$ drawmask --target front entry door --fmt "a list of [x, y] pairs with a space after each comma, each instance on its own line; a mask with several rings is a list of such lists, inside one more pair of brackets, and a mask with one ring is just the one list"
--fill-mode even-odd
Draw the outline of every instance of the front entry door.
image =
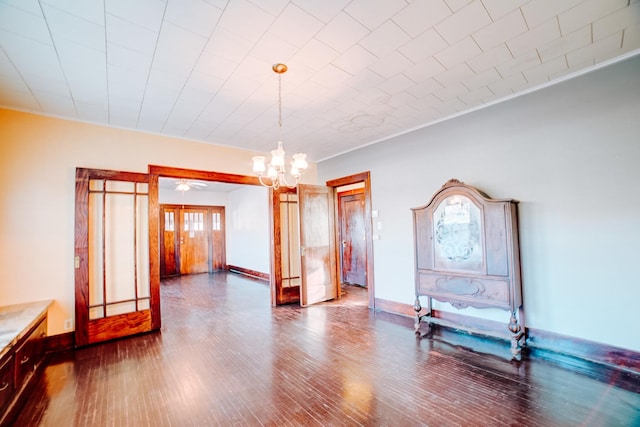
[[81, 346], [149, 331], [160, 328], [160, 308], [159, 281], [150, 272], [149, 211], [149, 175], [136, 173], [77, 168], [76, 173], [75, 241], [75, 260], [76, 328], [75, 333], [76, 345]]
[[160, 274], [161, 278], [184, 274], [194, 274], [219, 271], [226, 269], [225, 234], [225, 206], [190, 206], [168, 205], [162, 204], [160, 208]]
[[364, 190], [360, 189], [343, 193], [339, 193], [339, 211], [338, 215], [340, 224], [340, 234], [341, 278], [342, 283], [356, 284], [362, 286], [367, 286], [366, 270], [366, 236], [365, 223]]
[[205, 273], [209, 271], [208, 254], [209, 256], [207, 236], [210, 227], [206, 210], [195, 208], [185, 208], [180, 210], [179, 237], [180, 265], [180, 274], [190, 274]]
[[335, 232], [332, 188], [299, 184], [298, 189], [298, 198], [300, 229], [301, 274], [300, 300], [301, 306], [306, 306], [338, 297], [336, 253], [335, 246]]

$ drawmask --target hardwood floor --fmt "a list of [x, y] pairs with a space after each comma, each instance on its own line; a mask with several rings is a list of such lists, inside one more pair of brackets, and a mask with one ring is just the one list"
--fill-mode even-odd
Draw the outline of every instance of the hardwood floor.
[[[186, 276], [162, 282], [162, 331], [89, 347], [55, 357], [46, 368], [15, 426], [342, 426], [446, 426], [453, 425], [478, 426], [625, 426], [640, 425], [640, 377], [593, 366], [567, 369], [563, 362], [535, 356], [514, 363], [498, 355], [510, 353], [505, 344], [447, 332], [434, 332], [431, 338], [415, 339], [411, 319], [370, 311], [351, 294], [346, 304], [331, 303], [302, 309], [297, 306], [269, 307], [269, 287], [263, 282], [225, 273]], [[466, 348], [483, 346], [493, 354], [481, 354]]]

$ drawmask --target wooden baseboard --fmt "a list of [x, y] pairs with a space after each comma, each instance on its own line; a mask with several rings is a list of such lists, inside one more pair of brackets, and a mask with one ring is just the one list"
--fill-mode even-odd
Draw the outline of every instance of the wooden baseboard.
[[[527, 347], [561, 354], [616, 368], [636, 374], [640, 374], [640, 352], [633, 351], [596, 342], [563, 335], [533, 328], [527, 328]], [[505, 324], [495, 321], [478, 318], [455, 313], [433, 310], [434, 317], [471, 328], [476, 331], [485, 331], [489, 334], [494, 331], [505, 328]], [[412, 305], [375, 298], [375, 309], [399, 315], [415, 317], [415, 312]]]
[[380, 311], [389, 312], [387, 313], [397, 314], [410, 317], [415, 317], [415, 312], [412, 306], [407, 304], [395, 302], [377, 298], [374, 299], [375, 310]]
[[528, 328], [528, 335], [527, 345], [532, 348], [536, 348], [579, 357], [586, 360], [597, 363], [615, 367], [638, 374], [640, 371], [640, 353], [625, 349], [601, 343], [591, 341], [532, 328]]
[[69, 332], [56, 335], [48, 336], [45, 342], [45, 353], [52, 353], [64, 351], [73, 349], [75, 346], [75, 332]]
[[239, 273], [248, 276], [256, 278], [261, 280], [270, 281], [270, 276], [269, 274], [232, 265], [227, 265], [226, 270]]

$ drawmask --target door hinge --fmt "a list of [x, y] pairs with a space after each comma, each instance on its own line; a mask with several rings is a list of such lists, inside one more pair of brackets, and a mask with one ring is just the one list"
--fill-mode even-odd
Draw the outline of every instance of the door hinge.
[[301, 246], [300, 249], [300, 254], [301, 256], [305, 256], [306, 252], [306, 248], [303, 246]]
[[75, 268], [75, 269], [79, 269], [80, 267], [80, 258], [79, 256], [75, 256], [74, 260]]

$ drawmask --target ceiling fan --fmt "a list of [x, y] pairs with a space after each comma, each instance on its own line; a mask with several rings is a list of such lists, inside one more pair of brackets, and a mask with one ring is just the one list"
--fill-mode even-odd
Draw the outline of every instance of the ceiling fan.
[[182, 191], [183, 193], [192, 189], [201, 190], [208, 186], [207, 184], [202, 182], [194, 181], [183, 179], [177, 179], [176, 182], [175, 191]]

